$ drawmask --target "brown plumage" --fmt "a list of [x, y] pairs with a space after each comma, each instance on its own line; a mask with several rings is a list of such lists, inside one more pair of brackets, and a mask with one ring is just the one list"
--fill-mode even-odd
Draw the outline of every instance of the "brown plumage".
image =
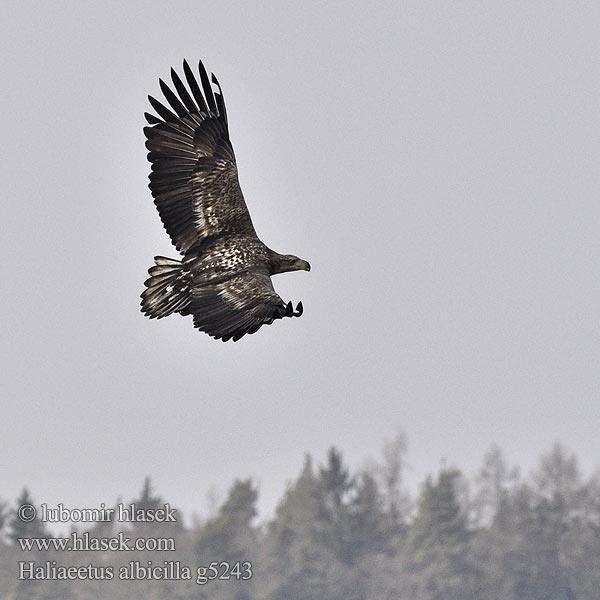
[[273, 289], [270, 275], [295, 270], [310, 270], [310, 265], [296, 256], [278, 254], [263, 244], [256, 234], [239, 185], [235, 157], [229, 137], [227, 117], [221, 87], [213, 74], [212, 80], [219, 90], [215, 94], [201, 60], [199, 64], [200, 86], [188, 63], [184, 60], [183, 69], [188, 88], [172, 68], [171, 77], [175, 92], [160, 79], [160, 86], [170, 109], [149, 95], [149, 100], [158, 117], [145, 112], [150, 127], [143, 128], [147, 138], [148, 160], [152, 163], [149, 186], [162, 222], [174, 245], [183, 256], [182, 261], [157, 256], [142, 296], [142, 311], [151, 318], [161, 318], [174, 313], [193, 316], [194, 326], [215, 338], [236, 341], [246, 334], [254, 333], [262, 326], [284, 317], [300, 316], [303, 311], [302, 302], [294, 310], [290, 301], [286, 305]]

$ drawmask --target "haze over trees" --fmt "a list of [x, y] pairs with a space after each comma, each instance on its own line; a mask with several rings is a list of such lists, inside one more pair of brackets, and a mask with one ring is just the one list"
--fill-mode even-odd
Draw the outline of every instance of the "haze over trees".
[[[0, 597], [15, 600], [177, 599], [262, 600], [597, 600], [600, 587], [600, 473], [584, 478], [579, 471], [576, 458], [558, 443], [540, 458], [537, 470], [525, 479], [506, 462], [500, 449], [494, 446], [484, 455], [480, 472], [470, 481], [456, 468], [445, 467], [425, 480], [414, 499], [403, 486], [407, 442], [400, 436], [385, 444], [381, 462], [353, 473], [335, 447], [317, 464], [308, 454], [299, 474], [288, 486], [273, 516], [264, 523], [257, 519], [258, 486], [250, 479], [237, 479], [214, 514], [186, 529], [181, 523], [120, 523], [114, 519], [76, 530], [98, 540], [125, 532], [128, 538], [174, 538], [177, 549], [170, 551], [91, 551], [21, 550], [19, 538], [47, 538], [50, 534], [40, 521], [25, 523], [17, 517], [17, 506], [36, 501], [25, 488], [13, 504], [0, 501]], [[18, 580], [18, 561], [47, 565], [113, 567], [112, 580]], [[177, 563], [190, 568], [190, 579], [127, 580], [119, 577], [119, 568], [128, 568], [133, 561], [144, 567]], [[230, 579], [196, 583], [197, 568], [212, 563], [225, 561], [231, 566]], [[134, 503], [145, 510], [158, 510], [169, 500], [154, 491], [148, 477]], [[251, 570], [252, 578], [241, 580]]]

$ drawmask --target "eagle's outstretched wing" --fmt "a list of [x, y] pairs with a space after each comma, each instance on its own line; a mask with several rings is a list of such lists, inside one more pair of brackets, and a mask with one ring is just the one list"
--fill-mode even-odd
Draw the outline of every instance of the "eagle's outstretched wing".
[[294, 312], [290, 302], [286, 305], [274, 290], [269, 274], [265, 271], [246, 271], [219, 283], [193, 288], [190, 311], [193, 316], [195, 327], [216, 338], [220, 338], [224, 341], [231, 339], [236, 341], [246, 334], [255, 333], [262, 325], [269, 324], [278, 318], [298, 316], [302, 315], [302, 306], [300, 302]]
[[143, 128], [147, 138], [148, 158], [152, 165], [149, 186], [162, 221], [176, 248], [183, 254], [206, 239], [225, 234], [256, 234], [239, 185], [234, 153], [229, 137], [226, 110], [220, 86], [213, 74], [212, 79], [220, 91], [215, 94], [201, 60], [198, 65], [202, 91], [188, 63], [184, 60], [183, 67], [189, 91], [173, 68], [170, 75], [177, 95], [160, 79], [160, 87], [172, 111], [149, 95], [149, 101], [159, 117], [146, 113], [146, 120], [153, 126]]

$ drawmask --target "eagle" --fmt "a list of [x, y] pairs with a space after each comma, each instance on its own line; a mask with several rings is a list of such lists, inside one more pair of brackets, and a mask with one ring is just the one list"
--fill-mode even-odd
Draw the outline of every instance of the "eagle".
[[213, 73], [214, 90], [201, 60], [198, 65], [199, 82], [185, 59], [182, 70], [188, 87], [175, 70], [171, 69], [172, 89], [160, 78], [159, 85], [169, 107], [148, 95], [149, 102], [156, 114], [144, 113], [149, 126], [144, 127], [151, 171], [149, 187], [164, 227], [182, 258], [178, 260], [156, 255], [141, 297], [142, 311], [147, 317], [159, 319], [175, 313], [192, 316], [195, 327], [216, 339], [236, 341], [279, 319], [300, 316], [303, 312], [303, 304], [285, 303], [272, 287], [271, 275], [300, 270], [310, 271], [310, 263], [294, 255], [277, 253], [266, 246], [257, 236], [239, 184], [235, 156], [229, 136], [227, 113], [220, 84]]

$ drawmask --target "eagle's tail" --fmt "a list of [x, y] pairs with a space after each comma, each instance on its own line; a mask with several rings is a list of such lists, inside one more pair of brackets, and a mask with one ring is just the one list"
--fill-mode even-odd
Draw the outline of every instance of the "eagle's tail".
[[148, 272], [151, 276], [145, 283], [146, 288], [142, 294], [141, 304], [143, 313], [151, 318], [161, 318], [176, 312], [182, 312], [189, 307], [191, 300], [190, 288], [191, 284], [191, 273], [187, 271], [181, 261], [159, 256], [155, 256], [155, 266], [151, 267]]

